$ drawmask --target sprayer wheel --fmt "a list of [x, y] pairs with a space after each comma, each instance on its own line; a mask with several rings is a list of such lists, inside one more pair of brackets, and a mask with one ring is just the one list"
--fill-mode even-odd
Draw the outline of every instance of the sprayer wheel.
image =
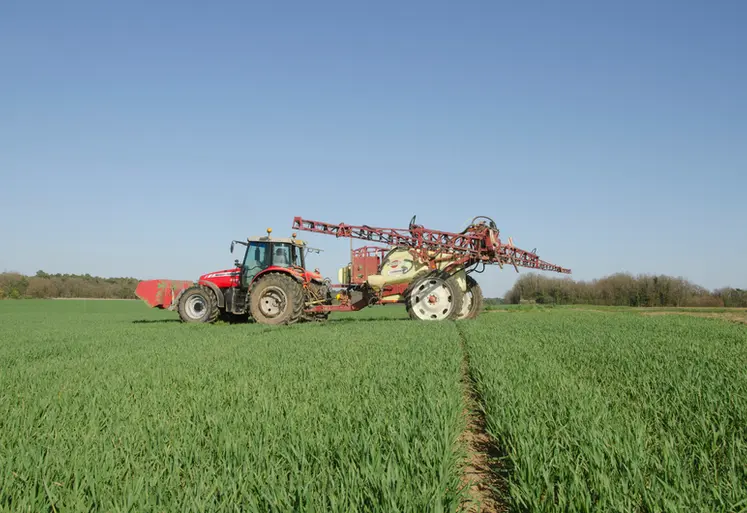
[[481, 288], [474, 278], [468, 275], [466, 278], [467, 289], [465, 294], [460, 312], [457, 319], [461, 320], [466, 319], [475, 319], [483, 309], [483, 296]]
[[186, 323], [213, 323], [218, 319], [220, 312], [214, 293], [209, 289], [200, 285], [196, 285], [185, 290], [180, 296], [177, 310], [181, 320]]
[[257, 323], [276, 325], [281, 324], [294, 324], [302, 318], [304, 304], [303, 297], [303, 286], [288, 275], [277, 273], [271, 273], [260, 279], [251, 289], [249, 302], [251, 315]]
[[405, 299], [406, 309], [411, 319], [416, 320], [455, 320], [462, 309], [463, 294], [455, 278], [441, 271], [436, 271], [413, 280], [405, 293]]

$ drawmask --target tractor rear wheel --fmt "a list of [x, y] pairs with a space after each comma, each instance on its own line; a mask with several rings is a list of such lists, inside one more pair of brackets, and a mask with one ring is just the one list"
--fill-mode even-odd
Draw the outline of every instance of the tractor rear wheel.
[[251, 289], [249, 302], [251, 315], [257, 323], [276, 325], [281, 324], [292, 324], [298, 322], [302, 315], [304, 303], [303, 298], [303, 289], [300, 283], [285, 274], [271, 273], [260, 279]]
[[405, 299], [406, 309], [411, 319], [418, 320], [455, 320], [462, 309], [463, 294], [455, 278], [443, 272], [437, 271], [415, 279], [405, 292]]
[[457, 318], [461, 320], [464, 319], [475, 319], [483, 309], [483, 295], [480, 286], [471, 276], [467, 276], [466, 279], [467, 289], [463, 299], [462, 307]]
[[200, 285], [196, 285], [185, 290], [180, 296], [177, 310], [181, 320], [186, 323], [214, 323], [218, 318], [220, 311], [214, 293], [209, 289]]

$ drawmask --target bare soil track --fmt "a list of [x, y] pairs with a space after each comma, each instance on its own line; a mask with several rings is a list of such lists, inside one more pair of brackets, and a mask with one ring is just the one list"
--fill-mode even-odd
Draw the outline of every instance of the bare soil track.
[[465, 407], [464, 414], [467, 421], [466, 427], [460, 437], [460, 441], [467, 449], [467, 459], [463, 468], [462, 485], [468, 487], [470, 499], [463, 504], [464, 511], [471, 513], [493, 513], [510, 511], [507, 500], [508, 494], [507, 484], [501, 476], [505, 475], [505, 470], [501, 463], [500, 452], [494, 441], [486, 431], [486, 421], [480, 400], [476, 392], [469, 364], [469, 359], [464, 336], [457, 325], [463, 354], [462, 367], [462, 379]]

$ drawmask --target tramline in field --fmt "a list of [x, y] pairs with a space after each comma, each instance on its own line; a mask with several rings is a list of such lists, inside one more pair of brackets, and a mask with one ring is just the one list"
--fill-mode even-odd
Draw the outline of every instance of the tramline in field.
[[542, 260], [535, 253], [515, 247], [510, 237], [505, 244], [500, 240], [500, 232], [493, 220], [483, 216], [475, 217], [463, 231], [456, 233], [433, 230], [416, 224], [414, 215], [406, 229], [334, 224], [294, 217], [292, 229], [382, 244], [351, 249], [351, 262], [338, 270], [338, 284], [323, 278], [318, 269], [311, 271], [305, 266], [308, 251], [322, 251], [310, 247], [293, 233], [291, 238], [273, 238], [269, 228], [266, 236], [249, 238], [245, 241], [232, 241], [231, 253], [237, 243], [246, 247], [243, 260], [235, 260], [233, 268], [202, 275], [195, 281], [157, 279], [139, 282], [135, 294], [152, 307], [177, 311], [183, 322], [211, 322], [232, 316], [251, 317], [257, 322], [267, 324], [291, 324], [302, 321], [325, 320], [332, 311], [353, 311], [377, 304], [404, 303], [411, 319], [419, 320], [474, 319], [482, 309], [482, 290], [470, 273], [487, 265], [511, 265], [518, 273], [518, 267], [569, 274], [570, 270]]

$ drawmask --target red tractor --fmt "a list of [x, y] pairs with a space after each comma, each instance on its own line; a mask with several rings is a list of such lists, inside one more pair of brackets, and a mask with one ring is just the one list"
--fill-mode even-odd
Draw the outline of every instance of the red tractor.
[[231, 244], [232, 254], [237, 243], [246, 247], [242, 262], [236, 259], [233, 268], [201, 275], [196, 282], [176, 280], [151, 280], [139, 282], [135, 294], [152, 307], [177, 311], [182, 321], [190, 323], [211, 323], [221, 318], [226, 320], [251, 317], [257, 322], [268, 324], [291, 324], [304, 320], [323, 320], [330, 314], [322, 312], [304, 312], [304, 306], [310, 304], [331, 304], [331, 294], [328, 284], [322, 277], [318, 270], [310, 271], [306, 269], [305, 258], [307, 250], [318, 251], [308, 247], [293, 234], [293, 238], [271, 238], [269, 228], [267, 236], [250, 238], [245, 241], [234, 240]]

